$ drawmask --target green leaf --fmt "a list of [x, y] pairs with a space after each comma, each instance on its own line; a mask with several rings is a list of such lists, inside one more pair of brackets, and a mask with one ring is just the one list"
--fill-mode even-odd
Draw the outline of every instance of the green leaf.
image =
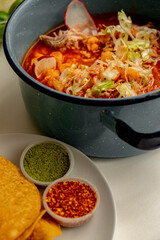
[[7, 12], [3, 11], [0, 11], [0, 43], [3, 41], [3, 37], [5, 26], [10, 16]]
[[0, 23], [0, 44], [3, 40], [3, 35], [5, 27], [5, 25], [7, 24], [3, 23], [4, 24]]
[[8, 13], [4, 11], [0, 11], [0, 23], [4, 21], [7, 21], [9, 19], [10, 15]]
[[126, 82], [127, 83], [123, 83], [118, 86], [117, 89], [121, 96], [122, 97], [127, 97], [136, 96], [137, 95], [133, 89], [132, 88], [130, 83]]
[[16, 1], [12, 3], [11, 7], [9, 9], [9, 14], [12, 14], [13, 12], [23, 0], [16, 0]]

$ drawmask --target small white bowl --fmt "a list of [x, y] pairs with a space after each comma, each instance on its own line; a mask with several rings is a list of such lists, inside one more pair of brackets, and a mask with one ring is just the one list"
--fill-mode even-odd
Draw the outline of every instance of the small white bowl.
[[65, 177], [69, 176], [73, 169], [74, 163], [74, 157], [72, 152], [68, 146], [64, 143], [60, 141], [56, 140], [51, 140], [47, 141], [41, 141], [35, 142], [26, 147], [22, 153], [20, 159], [20, 168], [25, 177], [32, 182], [37, 185], [44, 187], [48, 186], [53, 181], [47, 182], [39, 181], [34, 179], [26, 172], [23, 164], [24, 158], [29, 149], [37, 145], [44, 143], [51, 143], [59, 146], [63, 148], [68, 154], [70, 162], [70, 165], [68, 171], [61, 177]]
[[[44, 207], [47, 211], [49, 215], [53, 217], [59, 224], [65, 227], [75, 227], [80, 226], [86, 223], [92, 218], [98, 207], [100, 202], [100, 196], [98, 191], [96, 187], [92, 183], [85, 179], [81, 178], [71, 177], [73, 178], [66, 178], [62, 177], [64, 178], [58, 179], [49, 185], [48, 186], [45, 190], [43, 194], [43, 203]], [[50, 188], [60, 182], [66, 182], [68, 181], [79, 182], [88, 186], [94, 191], [96, 195], [95, 195], [97, 200], [95, 205], [92, 211], [85, 215], [80, 217], [75, 218], [63, 217], [56, 214], [50, 209], [46, 201], [46, 196]]]

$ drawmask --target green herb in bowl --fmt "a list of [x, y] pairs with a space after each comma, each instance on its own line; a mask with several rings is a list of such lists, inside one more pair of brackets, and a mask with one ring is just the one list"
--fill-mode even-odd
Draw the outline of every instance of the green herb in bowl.
[[27, 147], [23, 152], [21, 156], [20, 162], [20, 166], [23, 173], [26, 177], [37, 185], [46, 186], [51, 182], [61, 177], [69, 175], [73, 167], [73, 156], [71, 151], [67, 146], [60, 143], [51, 141], [50, 142], [46, 141], [48, 142], [41, 142], [32, 144]]

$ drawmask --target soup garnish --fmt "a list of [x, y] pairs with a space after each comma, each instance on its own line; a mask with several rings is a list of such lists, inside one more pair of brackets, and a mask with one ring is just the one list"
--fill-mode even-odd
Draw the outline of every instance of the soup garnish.
[[[33, 77], [41, 83], [56, 90], [72, 95], [88, 98], [121, 98], [134, 96], [150, 92], [160, 88], [160, 31], [154, 27], [151, 23], [144, 25], [133, 24], [131, 18], [127, 16], [123, 10], [119, 11], [117, 19], [113, 17], [106, 19], [100, 17], [95, 19], [89, 18], [91, 25], [86, 24], [88, 20], [85, 7], [82, 2], [74, 0], [72, 3], [77, 3], [83, 5], [81, 9], [86, 17], [84, 22], [77, 16], [79, 23], [71, 24], [71, 20], [68, 20], [67, 11], [71, 12], [73, 7], [71, 3], [65, 13], [65, 21], [69, 21], [68, 30], [64, 25], [45, 35], [41, 35], [38, 40], [27, 53], [22, 64], [23, 68]], [[92, 27], [96, 24], [96, 30]]]

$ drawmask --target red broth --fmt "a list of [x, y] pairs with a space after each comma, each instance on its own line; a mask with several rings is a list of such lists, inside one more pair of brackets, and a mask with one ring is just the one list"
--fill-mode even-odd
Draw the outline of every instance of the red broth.
[[[141, 72], [137, 70], [136, 65], [132, 67], [132, 56], [138, 59], [140, 54], [144, 54], [151, 51], [144, 47], [144, 52], [139, 49], [134, 52], [131, 45], [131, 50], [128, 51], [127, 46], [124, 50], [122, 46], [115, 50], [115, 44], [111, 41], [110, 46], [106, 47], [106, 43], [101, 38], [98, 43], [93, 41], [92, 45], [79, 43], [79, 48], [71, 48], [71, 49], [64, 47], [55, 48], [48, 45], [43, 41], [39, 39], [38, 41], [31, 46], [23, 58], [22, 65], [26, 72], [38, 81], [45, 85], [54, 89], [65, 93], [83, 97], [96, 98], [107, 98], [128, 97], [142, 94], [159, 89], [160, 87], [160, 42], [160, 35], [158, 31], [157, 35], [156, 44], [152, 46], [153, 52], [152, 60], [146, 58], [142, 64], [145, 70]], [[56, 69], [53, 71], [47, 71], [39, 77], [36, 76], [34, 69], [35, 62], [43, 56], [54, 56], [56, 60]], [[114, 25], [114, 26], [118, 25], [117, 15], [110, 15], [102, 14], [104, 15], [99, 15], [94, 18], [98, 31], [103, 33], [107, 26]], [[60, 80], [60, 76], [66, 68], [72, 68], [70, 74], [71, 76], [64, 86]], [[58, 34], [59, 30], [67, 30], [66, 26], [61, 26], [50, 31], [45, 35], [54, 36], [53, 33]], [[120, 56], [121, 64], [114, 65], [114, 57], [118, 63], [117, 57], [121, 54], [121, 50], [125, 57]], [[87, 83], [83, 84], [88, 75], [82, 75], [86, 68], [83, 66], [86, 66], [90, 78]], [[78, 82], [77, 77], [74, 71], [81, 71], [80, 78], [82, 78], [82, 82]], [[131, 32], [135, 36], [138, 31], [136, 27], [132, 27]], [[119, 38], [119, 33], [115, 32], [114, 38]], [[114, 66], [112, 69], [109, 64], [112, 60]], [[95, 66], [96, 59], [101, 60]], [[124, 67], [128, 61], [129, 63], [127, 68]], [[128, 44], [134, 39], [128, 39]], [[150, 74], [147, 69], [151, 69]], [[107, 32], [108, 39], [110, 37]], [[79, 84], [76, 89], [76, 84]], [[129, 60], [129, 53], [131, 57]], [[109, 74], [107, 76], [103, 73]], [[113, 76], [108, 78], [111, 74]], [[98, 80], [102, 77], [101, 81]], [[94, 43], [95, 45], [95, 51], [94, 48]]]
[[[32, 60], [38, 56], [45, 55], [50, 55], [54, 50], [53, 48], [48, 46], [43, 42], [39, 40], [37, 42], [32, 45], [25, 55], [22, 62], [22, 66], [31, 76], [35, 78], [35, 76], [32, 70], [32, 66], [31, 68], [32, 62], [31, 64]], [[83, 59], [87, 59], [88, 61], [88, 58], [85, 58], [84, 55], [82, 55], [81, 51], [77, 49], [76, 51], [70, 50], [69, 49], [65, 50], [61, 50], [61, 51], [64, 56], [63, 63], [72, 62], [74, 62], [75, 60], [76, 63], [83, 64], [83, 63], [89, 66], [93, 63], [93, 60], [91, 60], [94, 57], [98, 58], [100, 56], [102, 49], [101, 47], [98, 52], [96, 54], [91, 52], [89, 52], [91, 55], [90, 60], [91, 61], [85, 62], [87, 61], [83, 61]], [[102, 15], [98, 15], [94, 18], [97, 28], [102, 29], [106, 28], [103, 26], [114, 25], [118, 24], [117, 17], [116, 15], [109, 17], [108, 15], [104, 14]], [[46, 32], [47, 35], [52, 36], [54, 32], [58, 33], [59, 30], [67, 30], [67, 29], [63, 24], [55, 29], [50, 30], [47, 34]]]

